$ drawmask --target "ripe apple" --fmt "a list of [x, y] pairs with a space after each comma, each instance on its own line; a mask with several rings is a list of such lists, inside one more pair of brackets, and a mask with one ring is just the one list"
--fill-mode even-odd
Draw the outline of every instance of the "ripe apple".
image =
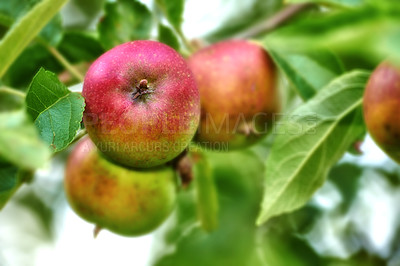
[[104, 158], [90, 139], [86, 137], [78, 143], [72, 152], [67, 162], [64, 185], [68, 201], [77, 214], [87, 221], [95, 223], [97, 227], [104, 228], [121, 235], [136, 236], [150, 232], [159, 226], [169, 215], [173, 209], [176, 199], [176, 173], [172, 167], [164, 167], [151, 169], [132, 170], [113, 163]]
[[260, 46], [252, 42], [241, 40], [230, 40], [214, 44], [198, 51], [189, 58], [188, 63], [197, 81], [201, 97], [201, 117], [199, 129], [195, 139], [204, 146], [215, 149], [236, 149], [246, 147], [258, 141], [270, 131], [274, 113], [278, 111], [279, 107], [276, 86], [275, 68], [267, 52]]
[[376, 143], [389, 156], [400, 164], [400, 79], [400, 67], [397, 67], [388, 62], [383, 62], [374, 70], [368, 81], [363, 98], [363, 104], [364, 118], [368, 131]]
[[117, 46], [100, 56], [90, 67], [85, 77], [82, 93], [85, 99], [86, 105], [84, 116], [84, 123], [89, 135], [98, 148], [108, 157], [116, 162], [130, 167], [145, 168], [161, 165], [169, 161], [181, 153], [188, 145], [197, 129], [200, 115], [200, 99], [198, 89], [192, 73], [188, 67], [186, 62], [176, 51], [164, 44], [153, 41], [134, 41]]

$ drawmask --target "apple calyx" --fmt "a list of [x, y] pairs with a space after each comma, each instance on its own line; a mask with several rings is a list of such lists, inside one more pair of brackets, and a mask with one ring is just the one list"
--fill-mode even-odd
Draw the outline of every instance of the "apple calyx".
[[153, 92], [153, 90], [150, 90], [152, 89], [148, 87], [148, 83], [147, 79], [142, 79], [141, 81], [140, 79], [139, 85], [135, 87], [133, 94], [133, 100], [138, 99], [142, 99], [144, 95], [149, 94]]

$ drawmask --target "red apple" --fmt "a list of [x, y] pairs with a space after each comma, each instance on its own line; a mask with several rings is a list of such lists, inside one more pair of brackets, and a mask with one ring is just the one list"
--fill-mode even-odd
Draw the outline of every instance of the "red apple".
[[152, 169], [132, 170], [113, 163], [103, 157], [91, 140], [87, 137], [79, 142], [70, 155], [67, 164], [64, 184], [67, 197], [72, 208], [84, 219], [97, 225], [97, 227], [104, 228], [121, 235], [134, 236], [145, 234], [155, 229], [166, 219], [173, 209], [176, 198], [176, 173], [172, 167], [165, 167]]
[[192, 73], [184, 60], [176, 51], [164, 44], [153, 41], [134, 41], [117, 46], [100, 56], [90, 67], [85, 77], [82, 93], [86, 102], [86, 108], [84, 116], [84, 124], [91, 138], [98, 148], [108, 157], [114, 161], [130, 167], [146, 168], [160, 165], [169, 161], [181, 153], [190, 142], [197, 129], [200, 115], [200, 101], [198, 89]]
[[364, 118], [368, 130], [373, 139], [391, 158], [400, 163], [400, 79], [400, 67], [396, 67], [388, 62], [384, 62], [375, 69], [370, 77], [366, 87], [363, 99]]
[[278, 111], [279, 104], [276, 91], [275, 68], [271, 59], [267, 53], [260, 45], [247, 41], [231, 40], [214, 44], [199, 51], [191, 56], [188, 61], [189, 65], [193, 72], [199, 87], [201, 98], [201, 109], [202, 107], [200, 126], [195, 140], [207, 147], [215, 149], [236, 149], [246, 147], [258, 141], [269, 132], [272, 126], [273, 114]]

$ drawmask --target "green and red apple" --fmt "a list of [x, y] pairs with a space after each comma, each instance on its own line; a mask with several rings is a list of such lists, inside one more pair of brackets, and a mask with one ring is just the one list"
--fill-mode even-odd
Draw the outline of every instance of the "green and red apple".
[[101, 154], [90, 139], [86, 137], [78, 143], [70, 155], [67, 163], [64, 183], [67, 198], [73, 209], [84, 219], [95, 224], [99, 228], [104, 228], [121, 235], [130, 236], [142, 235], [150, 232], [159, 226], [172, 212], [176, 200], [177, 186], [177, 178], [175, 170], [171, 167], [161, 167], [150, 169], [133, 170], [110, 162]]
[[388, 62], [383, 62], [374, 70], [367, 84], [363, 98], [364, 119], [368, 130], [370, 134], [379, 147], [389, 156], [400, 164], [400, 68]]
[[153, 41], [134, 41], [117, 46], [100, 56], [90, 67], [85, 77], [82, 94], [85, 98], [86, 106], [84, 117], [84, 124], [90, 137], [96, 145], [109, 159], [129, 167], [144, 168], [159, 166], [173, 159], [184, 150], [192, 139], [198, 127], [200, 115], [200, 95], [194, 77], [186, 62], [175, 50], [164, 44]]
[[199, 129], [195, 139], [204, 146], [216, 149], [236, 149], [248, 147], [261, 139], [271, 130], [274, 117], [273, 116], [279, 109], [279, 104], [276, 85], [275, 67], [268, 53], [259, 45], [245, 40], [230, 40], [214, 44], [200, 50], [191, 56], [188, 60], [189, 65], [195, 76], [201, 96], [201, 117]]

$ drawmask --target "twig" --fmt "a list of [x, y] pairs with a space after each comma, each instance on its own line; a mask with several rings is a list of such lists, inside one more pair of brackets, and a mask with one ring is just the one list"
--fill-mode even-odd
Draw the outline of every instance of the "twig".
[[86, 129], [81, 130], [79, 133], [78, 133], [70, 144], [70, 145], [77, 142], [78, 141], [87, 134], [87, 133]]
[[81, 82], [83, 82], [84, 78], [84, 76], [80, 73], [76, 69], [58, 50], [54, 47], [41, 40], [36, 40], [41, 44], [58, 60], [71, 74], [73, 76]]
[[267, 20], [253, 27], [248, 29], [244, 32], [236, 35], [235, 38], [240, 39], [245, 39], [257, 36], [261, 34], [261, 33], [265, 33], [270, 31], [276, 28], [295, 15], [304, 10], [315, 5], [311, 3], [303, 3], [301, 4], [296, 4], [290, 5], [286, 7]]
[[185, 46], [189, 51], [190, 54], [194, 52], [195, 50], [195, 49], [191, 43], [186, 37], [183, 33], [181, 29], [176, 29], [176, 31], [178, 35], [181, 39]]
[[[181, 27], [178, 27], [172, 24], [169, 19], [167, 13], [166, 9], [156, 1], [155, 0], [154, 6], [156, 10], [157, 13], [157, 11], [160, 13], [168, 20], [175, 31], [181, 40], [184, 46], [188, 51], [188, 53], [189, 55], [193, 53], [196, 50], [191, 43], [186, 37], [183, 33]], [[158, 16], [154, 16], [158, 24], [161, 21], [156, 17]], [[184, 52], [185, 54], [187, 53], [185, 52]]]
[[1, 86], [0, 89], [0, 93], [5, 93], [17, 96], [21, 98], [25, 98], [26, 96], [26, 94], [25, 93], [12, 88], [10, 88], [5, 86]]
[[[50, 45], [45, 41], [39, 37], [38, 36], [35, 38], [35, 42], [36, 41], [45, 47], [62, 65], [77, 79], [81, 82], [84, 80], [84, 76], [79, 73], [71, 63], [69, 63], [67, 59], [55, 48]], [[14, 20], [7, 18], [9, 17], [0, 16], [0, 25], [10, 28]]]

